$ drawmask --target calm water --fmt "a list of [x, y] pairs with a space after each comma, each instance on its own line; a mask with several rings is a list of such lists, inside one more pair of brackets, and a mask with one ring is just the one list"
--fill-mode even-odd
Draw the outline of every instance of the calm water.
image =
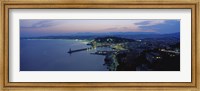
[[35, 40], [21, 40], [20, 43], [20, 70], [23, 71], [105, 71], [107, 70], [106, 66], [103, 65], [105, 56], [99, 55], [94, 55], [89, 53], [94, 52], [99, 49], [87, 51], [84, 51], [73, 53], [71, 55], [67, 53], [70, 48], [73, 50], [73, 49], [77, 49], [89, 47], [84, 43], [80, 41], [70, 40], [60, 40], [56, 39], [48, 40], [39, 40], [33, 39]]

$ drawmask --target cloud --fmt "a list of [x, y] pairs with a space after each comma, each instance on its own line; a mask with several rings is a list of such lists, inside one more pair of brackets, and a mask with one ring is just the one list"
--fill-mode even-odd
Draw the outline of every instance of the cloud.
[[22, 19], [21, 21], [20, 19], [20, 27], [23, 28], [38, 28], [51, 27], [59, 24], [59, 22], [54, 20], [39, 20], [35, 19], [37, 20], [26, 19]]
[[145, 21], [136, 23], [133, 24], [140, 26], [151, 26], [159, 24], [161, 24], [165, 23], [166, 20], [149, 20]]
[[143, 25], [142, 27], [142, 24], [139, 28], [144, 31], [148, 30], [152, 30], [158, 33], [171, 33], [180, 32], [180, 21], [178, 20], [165, 20], [165, 21], [161, 23], [157, 23], [156, 25], [156, 23], [152, 23], [150, 26], [150, 23], [147, 27], [147, 25]]
[[61, 20], [51, 19], [23, 19], [21, 20], [20, 21], [20, 33], [27, 36], [37, 36], [50, 35], [71, 33], [84, 32], [151, 32], [164, 33], [179, 32], [180, 30], [180, 21], [178, 20], [131, 20], [115, 19], [117, 20], [102, 19], [104, 20], [90, 19], [86, 20], [80, 19], [76, 19], [70, 20], [72, 19], [64, 20], [66, 19]]

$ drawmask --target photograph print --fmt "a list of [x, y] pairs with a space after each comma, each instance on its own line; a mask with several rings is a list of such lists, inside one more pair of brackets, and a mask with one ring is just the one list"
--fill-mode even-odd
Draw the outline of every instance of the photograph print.
[[20, 71], [180, 71], [180, 20], [172, 19], [20, 19], [19, 24], [20, 22]]

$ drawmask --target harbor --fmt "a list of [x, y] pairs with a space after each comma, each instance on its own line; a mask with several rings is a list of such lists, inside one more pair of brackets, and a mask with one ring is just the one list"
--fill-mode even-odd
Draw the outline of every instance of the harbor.
[[72, 54], [73, 53], [83, 51], [94, 49], [93, 47], [88, 47], [90, 48], [85, 48], [73, 50], [71, 50], [71, 47], [68, 52], [68, 53]]

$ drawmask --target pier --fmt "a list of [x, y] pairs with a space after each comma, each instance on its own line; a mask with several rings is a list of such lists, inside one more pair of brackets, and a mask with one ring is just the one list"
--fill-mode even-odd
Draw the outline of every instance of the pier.
[[77, 52], [84, 51], [92, 49], [95, 49], [91, 47], [89, 48], [85, 48], [73, 50], [71, 50], [71, 47], [68, 52], [69, 53], [71, 54]]
[[98, 51], [90, 54], [102, 55], [106, 55], [110, 54], [114, 52], [118, 52], [116, 51]]

